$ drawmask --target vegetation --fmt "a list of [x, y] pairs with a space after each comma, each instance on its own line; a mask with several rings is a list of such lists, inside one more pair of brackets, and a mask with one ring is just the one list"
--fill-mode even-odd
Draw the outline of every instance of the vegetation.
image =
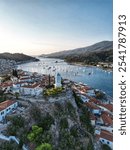
[[20, 94], [17, 92], [15, 94], [16, 99], [18, 99]]
[[1, 102], [5, 101], [7, 97], [5, 93], [4, 95], [4, 93], [1, 89], [0, 92], [0, 102]]
[[68, 128], [68, 123], [67, 118], [62, 118], [60, 121], [60, 127], [61, 129], [65, 129]]
[[37, 122], [39, 122], [41, 119], [41, 115], [42, 117], [41, 111], [37, 106], [33, 105], [32, 105], [30, 109], [30, 112], [29, 112], [32, 118], [33, 119]]
[[[8, 127], [8, 132], [10, 135], [14, 135], [20, 139], [20, 142], [18, 146], [17, 150], [20, 150], [24, 144], [28, 145], [32, 144], [35, 150], [59, 150], [63, 149], [68, 150], [86, 150], [87, 142], [85, 141], [88, 141], [88, 136], [86, 130], [83, 126], [80, 125], [78, 116], [77, 115], [76, 109], [71, 101], [67, 100], [65, 101], [58, 101], [54, 103], [51, 103], [49, 107], [51, 110], [50, 112], [46, 111], [47, 110], [42, 109], [41, 103], [34, 103], [30, 103], [31, 106], [28, 112], [29, 117], [25, 117], [25, 119], [21, 116], [10, 117], [11, 124]], [[75, 113], [75, 120], [73, 117]], [[47, 105], [48, 107], [48, 102]]]
[[112, 57], [113, 53], [113, 50], [112, 49], [108, 51], [104, 51], [94, 52], [78, 55], [77, 56], [73, 55], [68, 57], [68, 55], [65, 59], [66, 61], [71, 63], [72, 62], [83, 62], [85, 64], [93, 65], [97, 65], [98, 62], [112, 62], [113, 60], [113, 55]]
[[13, 69], [12, 74], [13, 76], [18, 77], [18, 74], [16, 69]]
[[33, 61], [37, 61], [39, 60], [35, 58], [27, 55], [25, 55], [21, 53], [17, 53], [13, 54], [9, 53], [1, 53], [0, 55], [0, 59], [3, 59], [16, 60], [14, 61], [19, 62], [30, 61], [28, 60]]
[[106, 95], [101, 91], [95, 91], [97, 90], [94, 91], [97, 99], [101, 99], [105, 98]]
[[21, 148], [19, 148], [18, 144], [16, 142], [12, 141], [9, 142], [5, 141], [6, 142], [2, 142], [0, 145], [0, 150], [21, 150]]
[[93, 65], [97, 65], [99, 61], [100, 62], [105, 62], [109, 63], [110, 61], [112, 64], [113, 58], [113, 42], [111, 41], [104, 41], [97, 43], [93, 45], [86, 47], [79, 48], [72, 50], [58, 52], [46, 55], [50, 58], [52, 57], [53, 58], [59, 58], [64, 59], [68, 62], [73, 63], [77, 63], [77, 62], [85, 64]]
[[54, 124], [54, 120], [52, 116], [48, 114], [45, 116], [40, 118], [40, 121], [38, 123], [39, 126], [43, 128], [43, 130], [49, 130], [52, 124]]
[[94, 150], [94, 147], [92, 141], [90, 139], [88, 146], [87, 145], [87, 150]]
[[104, 144], [102, 146], [102, 150], [111, 150], [111, 149], [108, 145]]
[[2, 77], [2, 82], [6, 82], [6, 81], [10, 80], [10, 75], [6, 75]]
[[10, 118], [10, 120], [11, 124], [8, 126], [7, 131], [9, 135], [14, 135], [15, 136], [19, 130], [20, 128], [24, 128], [25, 122], [24, 118], [21, 116], [14, 116]]
[[57, 88], [47, 89], [44, 93], [44, 95], [50, 96], [54, 96], [62, 92], [63, 88], [62, 90], [62, 87]]
[[73, 95], [75, 99], [75, 101], [78, 107], [81, 108], [83, 103], [83, 102], [79, 96], [78, 97], [74, 91], [73, 94]]
[[46, 143], [42, 144], [35, 149], [37, 150], [52, 150], [52, 146], [50, 144]]
[[41, 139], [40, 138], [43, 131], [43, 129], [42, 128], [35, 125], [33, 125], [32, 128], [31, 134], [30, 132], [27, 137], [29, 140], [29, 141], [37, 143], [40, 143]]

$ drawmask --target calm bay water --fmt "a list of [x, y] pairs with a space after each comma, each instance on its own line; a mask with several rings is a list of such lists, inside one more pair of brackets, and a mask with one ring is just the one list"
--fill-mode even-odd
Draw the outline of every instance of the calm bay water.
[[42, 58], [41, 57], [39, 62], [33, 62], [20, 65], [17, 67], [20, 69], [31, 72], [37, 72], [43, 74], [48, 74], [55, 75], [56, 72], [59, 72], [63, 78], [69, 79], [77, 82], [81, 82], [86, 84], [94, 88], [100, 89], [105, 92], [109, 95], [112, 96], [113, 94], [113, 76], [112, 72], [106, 71], [96, 67], [87, 67], [75, 65], [71, 65], [67, 63], [62, 60], [58, 59]]

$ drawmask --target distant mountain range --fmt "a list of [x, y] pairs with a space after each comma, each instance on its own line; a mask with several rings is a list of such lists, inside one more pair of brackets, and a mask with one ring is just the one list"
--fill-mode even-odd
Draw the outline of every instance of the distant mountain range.
[[67, 50], [63, 51], [50, 54], [46, 55], [41, 55], [41, 57], [58, 58], [64, 59], [68, 62], [82, 62], [86, 64], [88, 64], [100, 62], [112, 62], [113, 60], [113, 41], [103, 41], [98, 43], [97, 43], [90, 46], [79, 48], [71, 50]]
[[39, 61], [39, 59], [33, 57], [20, 53], [13, 53], [15, 54], [9, 53], [0, 53], [0, 59], [4, 59], [13, 60], [17, 62], [18, 64], [18, 62], [23, 63], [21, 62], [35, 61]]

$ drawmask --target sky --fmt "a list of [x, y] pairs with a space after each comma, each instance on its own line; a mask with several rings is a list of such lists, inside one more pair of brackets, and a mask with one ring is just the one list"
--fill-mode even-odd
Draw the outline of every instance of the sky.
[[75, 48], [87, 46], [105, 40], [112, 40], [112, 18], [113, 14], [112, 5], [112, 0], [0, 0], [0, 53], [6, 52], [17, 53], [22, 53], [30, 55], [34, 55], [45, 54], [63, 50], [73, 49]]

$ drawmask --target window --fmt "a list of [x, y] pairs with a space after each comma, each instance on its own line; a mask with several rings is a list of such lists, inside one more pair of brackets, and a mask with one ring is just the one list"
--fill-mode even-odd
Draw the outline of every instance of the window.
[[104, 140], [102, 139], [103, 144], [104, 142]]
[[5, 111], [1, 112], [1, 115], [5, 114], [4, 113], [4, 112]]
[[107, 142], [108, 146], [110, 144], [108, 140]]

